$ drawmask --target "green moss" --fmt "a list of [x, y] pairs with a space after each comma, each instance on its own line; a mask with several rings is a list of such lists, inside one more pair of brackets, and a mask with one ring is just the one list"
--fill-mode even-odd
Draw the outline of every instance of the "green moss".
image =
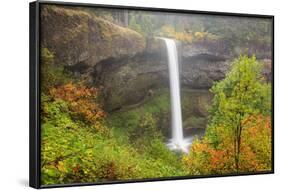
[[49, 50], [48, 48], [42, 47], [41, 50], [41, 56], [40, 56], [42, 64], [47, 64], [51, 65], [49, 64], [54, 64], [54, 53]]
[[134, 43], [134, 46], [140, 48], [138, 49], [143, 49], [145, 46], [145, 41], [144, 37], [140, 34], [128, 28], [122, 27], [112, 23], [106, 20], [102, 19], [98, 17], [93, 16], [92, 18], [97, 25], [102, 38], [107, 44], [107, 46], [111, 46], [113, 42], [113, 41], [117, 40], [118, 42], [119, 38], [124, 39], [124, 41], [128, 41], [125, 39], [133, 39]]
[[107, 121], [108, 121], [108, 125], [112, 127], [125, 128], [128, 132], [132, 131], [136, 127], [137, 127], [142, 117], [146, 114], [151, 114], [155, 117], [156, 121], [158, 120], [157, 116], [163, 112], [168, 112], [170, 108], [170, 100], [169, 93], [168, 89], [163, 89], [155, 91], [154, 97], [153, 97], [144, 104], [140, 106], [124, 111], [117, 112], [110, 115]]
[[72, 80], [72, 76], [69, 72], [65, 71], [64, 67], [62, 65], [56, 64], [55, 63], [55, 57], [54, 53], [47, 48], [45, 47], [41, 47], [40, 55], [41, 63], [41, 89], [43, 93], [48, 94], [50, 89], [55, 86], [65, 84]]
[[[89, 32], [88, 23], [88, 21], [91, 17], [91, 15], [86, 12], [82, 11], [78, 9], [74, 9], [59, 7], [51, 5], [44, 5], [42, 8], [42, 14], [47, 18], [57, 18], [56, 20], [56, 24], [53, 28], [49, 28], [50, 32], [55, 32], [51, 30], [53, 30], [60, 35], [60, 40], [59, 40], [61, 44], [66, 44], [71, 43], [72, 40], [79, 38], [79, 36], [82, 36]], [[50, 22], [52, 22], [51, 19]], [[59, 34], [62, 33], [64, 34]]]
[[[126, 129], [124, 132], [130, 134], [136, 129], [143, 120], [143, 116], [147, 114], [151, 114], [155, 120], [156, 124], [165, 136], [169, 133], [170, 129], [170, 94], [169, 89], [159, 89], [154, 91], [154, 95], [149, 99], [141, 104], [122, 109], [121, 111], [110, 114], [107, 120], [108, 126], [117, 128]], [[207, 116], [205, 115], [206, 109], [209, 103], [207, 100], [210, 99], [210, 93], [205, 90], [197, 90], [183, 89], [181, 93], [183, 122], [184, 127], [186, 128], [190, 127], [194, 128], [199, 127], [205, 127], [206, 125]]]
[[207, 122], [207, 118], [205, 117], [199, 117], [191, 116], [189, 117], [183, 121], [183, 127], [186, 128], [204, 128], [206, 126]]

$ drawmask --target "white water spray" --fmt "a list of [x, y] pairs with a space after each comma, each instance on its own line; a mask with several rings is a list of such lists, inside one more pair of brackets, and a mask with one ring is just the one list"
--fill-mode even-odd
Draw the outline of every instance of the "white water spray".
[[184, 152], [188, 152], [188, 148], [192, 141], [192, 139], [184, 139], [183, 135], [182, 118], [181, 104], [180, 91], [179, 69], [178, 57], [177, 48], [175, 41], [171, 39], [165, 38], [160, 38], [164, 40], [167, 48], [168, 60], [169, 70], [170, 86], [171, 108], [171, 116], [172, 134], [172, 138], [169, 144], [168, 145], [169, 148], [175, 150], [180, 150]]

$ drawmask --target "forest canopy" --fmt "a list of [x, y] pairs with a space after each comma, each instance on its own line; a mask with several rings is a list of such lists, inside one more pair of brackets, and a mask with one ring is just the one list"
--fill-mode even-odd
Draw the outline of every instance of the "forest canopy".
[[[217, 16], [211, 16], [175, 13], [164, 13], [166, 14], [148, 11], [134, 11], [118, 10], [106, 11], [102, 9], [98, 10], [87, 9], [90, 13], [111, 21], [115, 23], [134, 30], [148, 37], [157, 36], [172, 37], [181, 41], [190, 42], [203, 40], [223, 40], [232, 51], [235, 51], [235, 48], [240, 47], [244, 47], [244, 53], [253, 46], [256, 48], [263, 48], [267, 50], [271, 48], [272, 34], [272, 30], [271, 23], [267, 19], [263, 19], [239, 17]], [[256, 52], [251, 52], [249, 53], [253, 54]], [[255, 55], [259, 57], [261, 55]]]

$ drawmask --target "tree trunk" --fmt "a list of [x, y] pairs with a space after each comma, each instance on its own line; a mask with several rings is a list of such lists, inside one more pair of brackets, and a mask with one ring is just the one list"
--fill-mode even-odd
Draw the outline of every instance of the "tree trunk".
[[238, 132], [237, 134], [238, 130], [238, 125], [235, 129], [234, 135], [235, 133], [234, 138], [234, 154], [235, 166], [237, 174], [238, 172], [238, 167], [239, 169], [238, 162], [238, 155], [237, 146], [238, 142], [237, 144], [238, 140]]
[[242, 122], [241, 120], [242, 116], [241, 115], [243, 114], [239, 113], [239, 123], [236, 128], [235, 131], [235, 148], [234, 146], [235, 152], [235, 162], [236, 172], [239, 173], [239, 166], [240, 156], [241, 140], [242, 127], [241, 122]]
[[238, 137], [237, 146], [237, 164], [238, 162], [237, 172], [239, 172], [239, 168], [240, 154], [241, 141], [241, 137], [242, 129], [241, 120], [239, 123]]

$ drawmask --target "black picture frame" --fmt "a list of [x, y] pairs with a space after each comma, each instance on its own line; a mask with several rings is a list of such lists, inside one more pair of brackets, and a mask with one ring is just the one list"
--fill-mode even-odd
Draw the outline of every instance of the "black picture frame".
[[[29, 111], [30, 115], [29, 122], [29, 174], [29, 183], [30, 187], [37, 188], [71, 187], [76, 186], [98, 185], [105, 184], [113, 184], [128, 183], [173, 180], [177, 180], [201, 178], [236, 176], [248, 175], [269, 174], [274, 174], [274, 15], [245, 14], [239, 13], [218, 12], [200, 11], [176, 9], [159, 8], [126, 6], [97, 4], [79, 3], [48, 1], [34, 1], [29, 4], [29, 19], [30, 40], [29, 44], [30, 48], [30, 62], [29, 71], [30, 85], [29, 94], [30, 92], [29, 101]], [[91, 183], [64, 184], [46, 185], [41, 185], [40, 180], [41, 175], [40, 172], [40, 99], [40, 35], [40, 10], [41, 6], [46, 4], [52, 5], [75, 6], [99, 8], [124, 9], [142, 11], [149, 11], [169, 13], [175, 13], [198, 14], [222, 16], [246, 17], [253, 18], [263, 18], [270, 19], [272, 23], [272, 45], [271, 49], [272, 55], [272, 66], [271, 70], [272, 74], [272, 123], [272, 170], [264, 172], [231, 174], [223, 175], [204, 175], [192, 176], [170, 177], [135, 180], [129, 180], [105, 182]]]

